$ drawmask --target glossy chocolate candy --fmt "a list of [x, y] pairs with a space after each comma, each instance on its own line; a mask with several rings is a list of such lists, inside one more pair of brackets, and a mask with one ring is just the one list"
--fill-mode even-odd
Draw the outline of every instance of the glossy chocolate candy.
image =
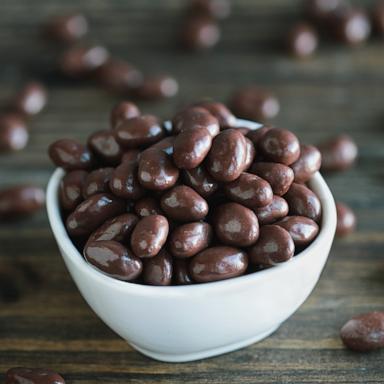
[[0, 220], [17, 218], [30, 215], [42, 209], [45, 202], [45, 192], [39, 187], [31, 185], [19, 185], [6, 188], [0, 190]]
[[319, 226], [311, 219], [306, 217], [300, 216], [288, 216], [275, 223], [288, 231], [292, 238], [296, 246], [300, 247], [305, 246], [309, 244], [314, 240], [317, 235], [319, 231]]
[[288, 260], [293, 257], [295, 250], [295, 245], [288, 231], [283, 228], [276, 225], [265, 225], [260, 228], [259, 237], [255, 245], [252, 246], [248, 251], [248, 253], [250, 260], [253, 264], [265, 266], [271, 266]]
[[183, 131], [192, 129], [201, 128], [206, 128], [210, 133], [212, 137], [216, 136], [220, 132], [220, 127], [218, 119], [212, 114], [207, 109], [200, 106], [193, 106], [185, 109], [175, 115], [172, 120], [172, 131], [175, 135]]
[[114, 169], [112, 176], [110, 180], [109, 187], [112, 193], [117, 196], [126, 199], [137, 200], [144, 196], [145, 192], [138, 179], [137, 174], [138, 165], [134, 160], [130, 161], [126, 159], [119, 166]]
[[250, 120], [259, 121], [264, 121], [276, 117], [280, 109], [280, 105], [278, 99], [269, 91], [256, 86], [249, 86], [236, 91], [229, 103], [230, 108], [237, 117]]
[[218, 135], [217, 135], [213, 141], [211, 149], [208, 155], [206, 165], [208, 170], [212, 177], [218, 181], [229, 182], [237, 179], [246, 167], [247, 155], [247, 144], [244, 136], [238, 131], [234, 129], [228, 129], [223, 131]]
[[173, 149], [173, 160], [176, 166], [180, 169], [192, 169], [198, 167], [203, 162], [209, 151], [212, 145], [212, 137], [206, 128], [197, 128], [184, 131], [178, 134], [174, 142]]
[[297, 161], [300, 155], [300, 146], [299, 141], [295, 135], [288, 130], [284, 129], [275, 128], [270, 130], [262, 136], [259, 143], [259, 147], [262, 153], [265, 157], [271, 161], [284, 164], [289, 165]]
[[110, 240], [101, 240], [99, 241], [92, 241], [87, 243], [84, 249], [84, 257], [88, 262], [109, 276], [125, 281], [131, 281], [140, 275], [143, 267], [142, 265], [142, 261], [138, 258], [127, 248], [118, 242]]
[[88, 30], [88, 22], [84, 15], [80, 13], [73, 13], [69, 14], [57, 15], [50, 17], [48, 21], [44, 27], [44, 33], [47, 38], [55, 42], [64, 43], [68, 44], [73, 43], [81, 39], [87, 34]]
[[142, 115], [122, 122], [115, 130], [116, 134], [116, 139], [124, 148], [135, 148], [148, 146], [157, 142], [164, 137], [164, 133], [163, 128], [156, 117], [152, 115]]
[[163, 249], [160, 253], [153, 257], [148, 259], [144, 259], [143, 277], [143, 281], [145, 284], [159, 286], [165, 286], [170, 285], [172, 281], [173, 271], [173, 263], [172, 258], [167, 251]]
[[239, 249], [227, 246], [217, 246], [215, 247], [208, 248], [193, 257], [189, 266], [190, 275], [195, 282], [204, 283], [228, 279], [244, 274], [248, 266], [248, 258], [245, 252], [244, 252]]
[[140, 85], [135, 92], [135, 96], [141, 99], [148, 100], [156, 100], [169, 98], [173, 97], [178, 93], [179, 87], [176, 79], [171, 76], [167, 75], [152, 75], [154, 76], [145, 77]]
[[336, 202], [337, 221], [336, 234], [339, 238], [340, 237], [346, 236], [355, 231], [356, 225], [356, 217], [353, 211], [350, 207], [345, 204], [340, 202]]
[[110, 194], [103, 193], [97, 194], [90, 197], [77, 206], [75, 210], [69, 215], [66, 221], [66, 227], [69, 234], [76, 237], [89, 235], [93, 231], [96, 229], [107, 220], [116, 216], [122, 213], [126, 210], [126, 203], [122, 200]]
[[232, 127], [236, 125], [236, 118], [233, 114], [223, 103], [212, 101], [201, 101], [203, 102], [196, 103], [195, 106], [201, 107], [209, 111], [218, 121], [221, 129], [225, 128]]
[[168, 189], [175, 185], [179, 176], [179, 171], [172, 161], [170, 156], [160, 149], [156, 148], [149, 148], [143, 152], [140, 157], [138, 169], [138, 179], [141, 185], [147, 189], [160, 191]]
[[73, 211], [83, 200], [83, 187], [88, 174], [85, 170], [75, 170], [66, 174], [63, 178], [60, 183], [59, 192], [59, 199], [61, 208], [67, 211]]
[[56, 141], [49, 146], [49, 155], [51, 159], [56, 166], [61, 167], [68, 171], [72, 170], [83, 169], [87, 170], [91, 168], [93, 164], [93, 157], [90, 151], [83, 145], [74, 140], [70, 139], [62, 139]]
[[177, 227], [171, 234], [169, 240], [169, 250], [174, 257], [181, 258], [188, 258], [200, 252], [209, 246], [212, 239], [213, 232], [210, 224], [203, 222], [192, 222]]
[[117, 165], [121, 160], [123, 153], [123, 151], [119, 143], [117, 142], [114, 131], [108, 130], [99, 131], [91, 135], [88, 139], [88, 145], [90, 149], [97, 158], [104, 163], [110, 165]]
[[351, 137], [345, 134], [342, 134], [329, 139], [318, 145], [322, 158], [321, 171], [343, 171], [351, 168], [354, 164], [357, 158], [358, 153], [358, 149], [356, 144]]
[[288, 215], [289, 209], [288, 204], [285, 199], [279, 196], [274, 195], [271, 203], [265, 206], [254, 209], [254, 211], [261, 225], [270, 224], [274, 223], [274, 222], [283, 218]]
[[340, 335], [343, 342], [346, 347], [354, 351], [365, 352], [375, 350], [380, 348], [384, 348], [384, 312], [377, 312], [366, 313], [355, 316], [342, 327], [340, 331]]
[[141, 113], [137, 105], [129, 101], [121, 101], [121, 102], [114, 106], [114, 107], [111, 111], [110, 116], [110, 120], [111, 128], [114, 129], [121, 123], [125, 121], [141, 115]]
[[266, 162], [256, 162], [251, 166], [250, 172], [257, 175], [268, 182], [272, 189], [274, 194], [280, 196], [284, 195], [289, 189], [293, 182], [294, 178], [294, 173], [291, 168], [283, 164], [278, 163]]
[[297, 58], [306, 58], [314, 54], [318, 46], [318, 36], [316, 31], [309, 23], [301, 22], [294, 25], [291, 29], [288, 34], [286, 43], [288, 52], [293, 56]]
[[143, 83], [143, 76], [140, 70], [139, 70], [131, 64], [122, 60], [110, 59], [101, 64], [96, 72], [96, 76], [101, 85], [111, 92], [124, 95], [133, 93]]
[[5, 375], [5, 384], [65, 384], [63, 377], [59, 374], [49, 369], [35, 368], [16, 367], [8, 370]]
[[224, 190], [228, 198], [245, 206], [251, 208], [256, 208], [265, 206], [271, 203], [273, 198], [273, 192], [269, 183], [263, 179], [255, 175], [248, 173], [242, 173], [236, 180], [224, 185]]
[[299, 183], [303, 183], [308, 181], [320, 168], [321, 164], [321, 154], [319, 150], [315, 147], [311, 145], [300, 145], [300, 156], [297, 161], [290, 165], [294, 173], [294, 178], [295, 182]]
[[29, 139], [29, 135], [24, 119], [19, 115], [11, 113], [6, 113], [8, 114], [0, 115], [0, 153], [3, 152], [17, 151], [21, 150], [25, 148], [27, 144]]
[[136, 256], [143, 258], [153, 257], [157, 255], [167, 240], [169, 230], [169, 226], [167, 218], [161, 215], [150, 215], [139, 220], [132, 233], [131, 238], [131, 247]]
[[214, 227], [216, 235], [220, 241], [224, 244], [232, 245], [242, 247], [246, 247], [252, 245], [257, 241], [259, 234], [259, 225], [257, 217], [253, 211], [237, 203], [227, 203], [217, 207], [213, 219]]
[[204, 219], [207, 216], [209, 207], [206, 201], [196, 192], [191, 188], [185, 185], [181, 185], [173, 188], [165, 193], [161, 198], [161, 208], [169, 218], [177, 221], [186, 222], [200, 220]]
[[44, 86], [40, 83], [36, 81], [33, 81], [28, 83], [19, 91], [14, 100], [12, 105], [16, 112], [26, 117], [33, 116], [39, 114], [43, 110], [46, 105], [48, 96], [47, 91]]
[[124, 244], [129, 244], [130, 240], [130, 236], [139, 219], [137, 216], [131, 213], [124, 213], [124, 214], [114, 217], [106, 221], [91, 234], [88, 241], [107, 241], [112, 240]]
[[106, 193], [110, 192], [109, 184], [113, 173], [114, 169], [110, 167], [104, 168], [99, 168], [89, 173], [86, 177], [82, 188], [82, 192], [84, 199], [96, 194], [101, 193]]

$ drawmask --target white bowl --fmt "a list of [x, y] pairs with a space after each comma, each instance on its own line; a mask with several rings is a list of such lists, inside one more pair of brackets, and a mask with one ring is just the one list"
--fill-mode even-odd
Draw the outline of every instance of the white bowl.
[[80, 292], [93, 310], [107, 325], [141, 353], [157, 360], [169, 362], [186, 362], [214, 356], [242, 348], [265, 338], [273, 332], [300, 307], [310, 294], [317, 282], [327, 259], [334, 236], [336, 225], [336, 211], [333, 197], [326, 183], [319, 173], [315, 174], [310, 182], [310, 186], [320, 199], [322, 206], [322, 221], [319, 235], [312, 244], [299, 254], [289, 261], [259, 272], [223, 281], [186, 286], [155, 287], [129, 283], [110, 278], [89, 265], [75, 247], [68, 236], [61, 217], [58, 202], [58, 186], [65, 172], [58, 168], [50, 179], [47, 191], [47, 207], [50, 224], [65, 263]]

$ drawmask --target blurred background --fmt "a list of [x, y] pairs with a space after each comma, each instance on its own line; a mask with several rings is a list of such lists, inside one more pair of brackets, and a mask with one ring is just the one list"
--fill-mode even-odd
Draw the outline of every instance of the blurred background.
[[[48, 93], [46, 109], [28, 121], [30, 140], [23, 151], [0, 153], [0, 188], [28, 182], [44, 188], [54, 168], [47, 157], [47, 146], [63, 136], [84, 141], [91, 132], [109, 128], [109, 112], [114, 104], [132, 96], [107, 90], [91, 77], [73, 78], [60, 72], [60, 58], [70, 45], [57, 43], [44, 36], [44, 28], [54, 16], [80, 12], [88, 19], [89, 31], [80, 44], [96, 44], [107, 48], [111, 56], [128, 62], [147, 75], [167, 74], [178, 82], [178, 94], [156, 100], [135, 99], [142, 111], [167, 119], [187, 103], [209, 97], [222, 102], [229, 101], [234, 92], [244, 86], [255, 85], [271, 92], [280, 103], [280, 112], [267, 123], [293, 130], [304, 143], [317, 144], [340, 133], [348, 133], [360, 147], [357, 165], [344, 173], [326, 176], [336, 199], [345, 202], [355, 210], [358, 220], [358, 230], [346, 239], [336, 241], [321, 280], [314, 293], [302, 308], [270, 338], [245, 350], [206, 361], [175, 366], [153, 362], [134, 352], [98, 320], [81, 299], [60, 258], [43, 209], [26, 220], [0, 223], [0, 263], [6, 271], [9, 265], [24, 265], [22, 272], [17, 267], [7, 274], [15, 292], [0, 302], [0, 378], [9, 367], [18, 365], [54, 367], [72, 382], [124, 382], [151, 383], [318, 382], [383, 383], [382, 354], [357, 355], [344, 350], [338, 337], [339, 328], [354, 314], [383, 308], [384, 268], [383, 248], [384, 238], [384, 108], [384, 38], [374, 34], [357, 46], [350, 46], [329, 35], [320, 33], [318, 48], [310, 57], [298, 58], [287, 48], [287, 36], [296, 23], [306, 19], [302, 1], [286, 0], [237, 0], [232, 2], [230, 16], [216, 21], [222, 37], [211, 49], [191, 50], [179, 43], [189, 1], [175, 0], [115, 0], [111, 1], [87, 0], [0, 0], [0, 106], [4, 107], [27, 82], [35, 79], [45, 85]], [[376, 1], [351, 1], [354, 6], [361, 7], [370, 15]]]

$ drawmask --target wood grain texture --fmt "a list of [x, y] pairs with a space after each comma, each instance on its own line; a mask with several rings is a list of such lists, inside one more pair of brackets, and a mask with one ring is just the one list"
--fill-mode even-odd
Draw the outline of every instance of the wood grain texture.
[[87, 83], [66, 82], [52, 71], [57, 50], [39, 39], [39, 24], [50, 15], [74, 9], [82, 9], [91, 21], [90, 39], [106, 44], [114, 55], [127, 59], [149, 73], [168, 72], [180, 81], [181, 91], [177, 98], [165, 102], [141, 104], [141, 109], [166, 117], [186, 102], [206, 96], [225, 101], [236, 87], [250, 83], [260, 84], [273, 90], [281, 101], [282, 109], [275, 123], [293, 130], [306, 142], [316, 142], [339, 132], [348, 132], [359, 143], [360, 157], [357, 167], [343, 174], [327, 178], [336, 198], [353, 205], [359, 220], [358, 232], [346, 239], [335, 241], [328, 263], [314, 292], [304, 305], [268, 339], [243, 350], [203, 361], [176, 365], [155, 362], [135, 352], [100, 321], [84, 302], [70, 278], [59, 255], [44, 212], [22, 222], [0, 224], [0, 264], [27, 263], [39, 269], [44, 281], [40, 286], [25, 285], [19, 302], [0, 304], [0, 382], [5, 371], [12, 366], [45, 366], [60, 371], [69, 383], [258, 383], [384, 383], [384, 351], [367, 354], [352, 353], [344, 349], [338, 336], [339, 328], [355, 313], [384, 309], [384, 145], [384, 110], [384, 42], [373, 41], [365, 47], [350, 49], [324, 43], [314, 59], [298, 62], [286, 56], [279, 46], [287, 27], [300, 16], [300, 1], [278, 0], [235, 0], [231, 18], [222, 25], [223, 39], [213, 52], [197, 55], [182, 52], [175, 46], [174, 39], [184, 1], [175, 0], [116, 0], [112, 1], [88, 0], [1, 0], [0, 8], [0, 104], [12, 95], [20, 84], [32, 77], [45, 80], [50, 92], [49, 105], [45, 112], [31, 122], [31, 139], [27, 149], [20, 153], [0, 157], [0, 187], [28, 181], [44, 186], [53, 168], [46, 155], [47, 144], [62, 136], [84, 139], [90, 132], [105, 128], [108, 123], [108, 110], [118, 99]]

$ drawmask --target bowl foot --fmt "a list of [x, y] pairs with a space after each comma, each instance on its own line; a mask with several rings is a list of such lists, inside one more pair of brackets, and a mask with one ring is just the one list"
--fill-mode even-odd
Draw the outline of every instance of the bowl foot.
[[164, 362], [172, 362], [172, 363], [193, 361], [216, 356], [237, 350], [248, 346], [262, 340], [270, 335], [274, 332], [279, 328], [280, 324], [279, 324], [256, 336], [242, 341], [220, 347], [193, 353], [179, 354], [169, 354], [165, 353], [157, 352], [140, 347], [132, 343], [128, 343], [135, 349], [144, 355], [156, 360]]

